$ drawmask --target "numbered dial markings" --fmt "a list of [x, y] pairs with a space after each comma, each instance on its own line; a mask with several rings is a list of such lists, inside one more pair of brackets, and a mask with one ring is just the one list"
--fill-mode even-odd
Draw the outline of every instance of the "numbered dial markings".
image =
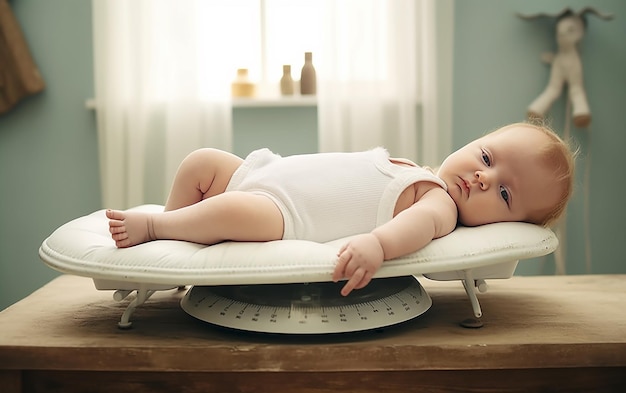
[[186, 312], [199, 319], [220, 326], [248, 331], [290, 334], [313, 334], [340, 333], [375, 329], [401, 323], [416, 317], [428, 310], [432, 304], [432, 300], [413, 276], [375, 279], [367, 287], [352, 293], [346, 297], [340, 296], [340, 290], [344, 283], [272, 284], [238, 286], [194, 286], [180, 302]]

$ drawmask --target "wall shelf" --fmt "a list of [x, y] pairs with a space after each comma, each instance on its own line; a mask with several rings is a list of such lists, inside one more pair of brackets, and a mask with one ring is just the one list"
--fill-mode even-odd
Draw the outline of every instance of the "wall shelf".
[[291, 96], [270, 97], [264, 98], [233, 98], [232, 104], [234, 108], [257, 107], [310, 107], [317, 106], [317, 96], [313, 95], [310, 96], [295, 95]]
[[[310, 96], [295, 95], [291, 96], [268, 97], [264, 98], [232, 98], [232, 108], [253, 108], [276, 107], [313, 107], [317, 106], [317, 96], [313, 95]], [[92, 98], [85, 101], [85, 107], [90, 110], [97, 110], [97, 103], [95, 99]]]

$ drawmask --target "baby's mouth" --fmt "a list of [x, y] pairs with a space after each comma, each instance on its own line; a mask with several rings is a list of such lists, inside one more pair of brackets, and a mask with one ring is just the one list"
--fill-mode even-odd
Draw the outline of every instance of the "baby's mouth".
[[464, 190], [465, 192], [469, 198], [470, 190], [469, 184], [463, 179], [464, 178], [459, 177], [459, 178], [461, 182], [460, 186], [463, 192]]

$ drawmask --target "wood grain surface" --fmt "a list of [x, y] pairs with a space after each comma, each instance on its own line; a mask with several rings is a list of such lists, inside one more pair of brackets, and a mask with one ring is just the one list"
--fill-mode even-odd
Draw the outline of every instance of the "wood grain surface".
[[484, 315], [482, 329], [466, 329], [458, 323], [471, 315], [472, 310], [460, 282], [440, 282], [419, 278], [433, 300], [433, 307], [421, 316], [401, 325], [369, 332], [312, 336], [294, 336], [247, 333], [220, 328], [197, 320], [184, 312], [178, 305], [185, 292], [173, 290], [157, 293], [133, 315], [133, 329], [118, 330], [117, 323], [128, 302], [113, 301], [112, 292], [96, 291], [90, 279], [71, 276], [61, 276], [23, 300], [0, 313], [0, 385], [3, 391], [125, 391], [168, 391], [184, 385], [186, 391], [297, 391], [301, 393], [342, 390], [367, 392], [406, 391], [410, 387], [422, 386], [423, 391], [491, 391], [506, 392], [549, 391], [621, 391], [626, 385], [626, 275], [587, 275], [524, 277], [489, 281], [489, 291], [479, 296]]

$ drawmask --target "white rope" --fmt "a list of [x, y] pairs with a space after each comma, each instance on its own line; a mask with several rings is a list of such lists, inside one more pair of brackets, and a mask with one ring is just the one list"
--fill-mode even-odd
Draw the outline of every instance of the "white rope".
[[[556, 228], [556, 233], [559, 240], [559, 246], [555, 252], [555, 275], [566, 275], [566, 269], [567, 233], [567, 211], [565, 211]], [[563, 132], [563, 139], [567, 141], [570, 140], [571, 132], [571, 101], [566, 99], [565, 118]]]
[[[590, 219], [590, 182], [591, 160], [591, 137], [589, 137], [587, 144], [587, 153], [585, 159], [585, 166], [583, 176], [583, 218], [584, 236], [585, 258], [585, 265], [586, 273], [590, 274], [592, 270], [592, 263]], [[566, 274], [567, 227], [567, 213], [565, 212], [556, 229], [556, 234], [560, 241], [559, 246], [555, 252], [555, 274], [560, 275]], [[571, 135], [571, 101], [568, 99], [566, 103], [565, 122], [563, 132], [563, 139], [569, 142]], [[588, 135], [592, 132], [588, 129]]]
[[591, 241], [590, 237], [591, 233], [590, 227], [590, 184], [591, 156], [591, 130], [589, 130], [588, 135], [589, 135], [587, 143], [587, 150], [583, 182], [583, 195], [584, 199], [583, 214], [584, 234], [586, 265], [586, 273], [588, 274], [592, 273], [592, 264]]

